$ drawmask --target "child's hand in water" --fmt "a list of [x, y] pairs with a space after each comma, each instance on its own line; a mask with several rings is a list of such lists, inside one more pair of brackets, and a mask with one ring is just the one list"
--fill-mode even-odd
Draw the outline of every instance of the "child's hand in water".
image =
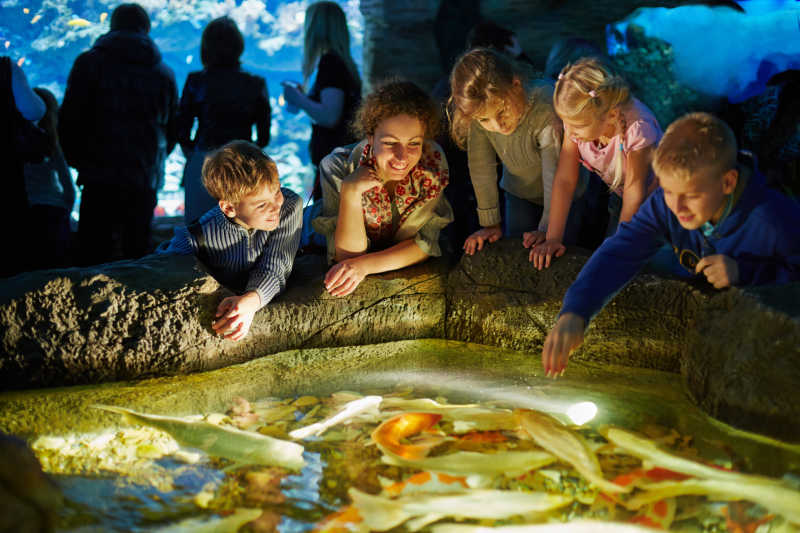
[[739, 270], [737, 262], [733, 259], [725, 255], [718, 254], [701, 258], [694, 269], [697, 274], [702, 273], [706, 278], [715, 288], [720, 289], [735, 285], [739, 279]]
[[463, 248], [467, 255], [474, 255], [475, 251], [481, 251], [485, 243], [490, 243], [495, 242], [502, 237], [502, 231], [499, 224], [483, 228], [475, 232], [466, 239]]
[[526, 248], [530, 248], [539, 244], [546, 240], [546, 232], [536, 230], [532, 231], [523, 233], [523, 246]]
[[545, 374], [549, 377], [556, 377], [564, 373], [571, 352], [583, 342], [584, 332], [586, 324], [583, 318], [573, 313], [564, 313], [559, 318], [552, 330], [547, 334], [542, 353], [542, 363]]
[[232, 340], [237, 341], [245, 337], [248, 332], [256, 312], [261, 306], [260, 296], [254, 291], [250, 291], [241, 296], [233, 296], [224, 298], [217, 307], [216, 315], [217, 319], [212, 325], [213, 329], [224, 337]]
[[549, 267], [553, 258], [560, 257], [565, 253], [566, 249], [560, 240], [553, 239], [549, 239], [534, 246], [529, 253], [529, 259], [539, 271]]

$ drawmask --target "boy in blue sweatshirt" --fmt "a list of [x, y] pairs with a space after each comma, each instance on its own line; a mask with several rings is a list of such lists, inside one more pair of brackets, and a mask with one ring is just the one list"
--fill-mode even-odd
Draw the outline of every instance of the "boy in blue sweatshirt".
[[797, 281], [800, 277], [800, 205], [766, 186], [751, 157], [745, 153], [737, 154], [736, 140], [731, 130], [722, 120], [705, 113], [692, 113], [677, 120], [669, 126], [654, 154], [653, 167], [661, 186], [643, 204], [630, 222], [622, 224], [616, 234], [605, 241], [591, 257], [565, 295], [557, 322], [546, 338], [541, 356], [545, 374], [554, 377], [564, 373], [570, 353], [583, 342], [584, 331], [590, 321], [616, 293], [620, 291], [649, 260], [665, 242], [671, 244], [687, 276], [702, 276], [716, 288]]
[[240, 294], [224, 298], [218, 306], [212, 328], [227, 339], [240, 340], [248, 333], [254, 314], [285, 288], [300, 241], [302, 218], [302, 201], [298, 195], [280, 186], [276, 164], [255, 145], [245, 141], [233, 141], [206, 156], [202, 169], [203, 183], [211, 196], [218, 200], [218, 206], [210, 210], [189, 226], [176, 228], [174, 238], [160, 249], [159, 253], [194, 254], [220, 283]]

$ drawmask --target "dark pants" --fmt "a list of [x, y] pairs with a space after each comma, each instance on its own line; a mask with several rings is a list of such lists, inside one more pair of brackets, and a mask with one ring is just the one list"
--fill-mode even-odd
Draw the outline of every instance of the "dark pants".
[[138, 258], [151, 252], [151, 225], [157, 200], [155, 190], [139, 191], [112, 185], [86, 184], [82, 189], [78, 235], [79, 245], [79, 265], [90, 265], [125, 259]]
[[67, 267], [71, 265], [71, 236], [69, 219], [70, 215], [66, 208], [49, 205], [34, 205], [30, 207], [31, 233], [36, 236], [31, 250], [29, 270]]

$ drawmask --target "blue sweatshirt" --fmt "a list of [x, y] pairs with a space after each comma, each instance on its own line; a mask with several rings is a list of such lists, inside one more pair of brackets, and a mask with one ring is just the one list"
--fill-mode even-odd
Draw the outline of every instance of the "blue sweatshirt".
[[[248, 230], [226, 217], [218, 206], [213, 208], [199, 218], [198, 222], [202, 230], [209, 269], [219, 282], [231, 289], [242, 292], [255, 291], [259, 294], [262, 308], [285, 288], [299, 244], [302, 224], [302, 199], [289, 189], [281, 188], [284, 200], [280, 210], [278, 227], [274, 231]], [[186, 227], [178, 227], [172, 240], [158, 249], [157, 253], [198, 254], [199, 246], [197, 240]]]
[[[783, 283], [800, 280], [800, 204], [765, 186], [764, 176], [756, 170], [751, 158], [745, 156], [739, 159], [740, 180], [746, 180], [743, 190], [727, 217], [722, 219], [707, 237], [701, 229], [685, 230], [665, 203], [663, 191], [660, 187], [645, 201], [630, 222], [621, 224], [616, 234], [604, 242], [591, 257], [565, 295], [560, 314], [574, 313], [582, 317], [588, 323], [635, 275], [655, 254], [663, 244], [668, 243], [678, 255], [685, 250], [690, 250], [699, 258], [719, 253], [735, 260], [739, 266], [739, 286], [775, 283]], [[686, 270], [686, 277], [694, 277]]]

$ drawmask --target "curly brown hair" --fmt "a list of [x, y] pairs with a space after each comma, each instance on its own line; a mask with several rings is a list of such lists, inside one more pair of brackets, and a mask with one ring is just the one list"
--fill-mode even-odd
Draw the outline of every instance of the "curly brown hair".
[[351, 128], [356, 135], [361, 138], [374, 134], [380, 123], [384, 120], [398, 115], [405, 114], [418, 119], [423, 126], [425, 138], [432, 138], [438, 133], [440, 125], [440, 109], [428, 94], [412, 82], [397, 80], [389, 80], [380, 84], [364, 98], [354, 118]]

